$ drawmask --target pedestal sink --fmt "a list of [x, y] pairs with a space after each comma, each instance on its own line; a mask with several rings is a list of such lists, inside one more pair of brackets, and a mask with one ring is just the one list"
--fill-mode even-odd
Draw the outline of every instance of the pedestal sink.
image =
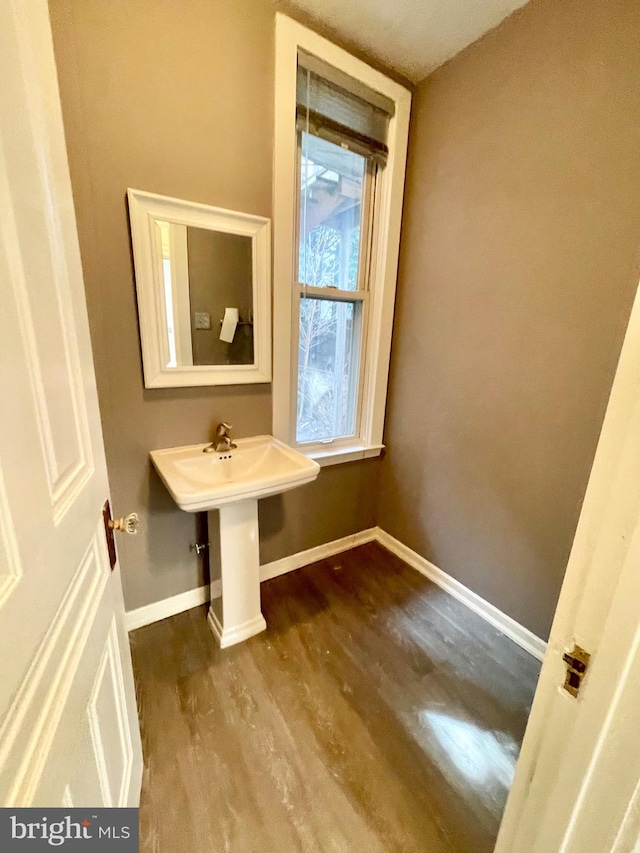
[[[150, 455], [155, 468], [178, 506], [189, 513], [219, 509], [221, 553], [221, 575], [222, 599], [211, 602], [208, 618], [209, 625], [222, 648], [235, 644], [265, 629], [266, 625], [260, 606], [259, 551], [257, 502], [259, 498], [283, 492], [315, 480], [320, 470], [317, 463], [271, 436], [266, 435], [236, 440], [237, 448], [221, 453], [203, 453], [208, 444], [203, 444], [152, 451]], [[214, 522], [210, 514], [209, 523]]]

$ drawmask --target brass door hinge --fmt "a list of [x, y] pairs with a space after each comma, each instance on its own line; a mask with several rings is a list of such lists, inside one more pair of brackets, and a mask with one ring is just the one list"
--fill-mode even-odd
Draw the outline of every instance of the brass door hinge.
[[563, 655], [563, 660], [567, 665], [567, 672], [565, 682], [563, 686], [566, 691], [575, 698], [577, 698], [582, 682], [588, 668], [590, 658], [590, 654], [574, 643], [574, 650]]

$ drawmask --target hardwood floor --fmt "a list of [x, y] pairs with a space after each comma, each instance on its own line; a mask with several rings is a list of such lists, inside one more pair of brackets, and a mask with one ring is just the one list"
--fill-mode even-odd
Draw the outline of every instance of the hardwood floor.
[[376, 542], [262, 584], [262, 600], [268, 631], [224, 652], [217, 649], [205, 621], [206, 608], [198, 608], [136, 631], [131, 637], [145, 758], [141, 813], [141, 851], [168, 853], [402, 853], [482, 853], [492, 851], [541, 664]]

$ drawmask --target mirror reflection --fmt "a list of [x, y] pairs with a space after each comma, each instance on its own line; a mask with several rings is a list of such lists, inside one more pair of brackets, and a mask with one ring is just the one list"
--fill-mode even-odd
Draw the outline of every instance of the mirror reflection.
[[162, 272], [168, 353], [167, 368], [194, 365], [249, 365], [254, 363], [252, 240], [250, 236], [233, 234], [180, 224], [156, 218], [156, 246], [161, 250]]

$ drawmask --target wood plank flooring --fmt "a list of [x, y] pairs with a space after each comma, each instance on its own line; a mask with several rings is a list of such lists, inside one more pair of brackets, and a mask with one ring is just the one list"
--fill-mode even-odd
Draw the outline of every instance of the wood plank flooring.
[[141, 813], [141, 851], [147, 853], [486, 853], [492, 852], [539, 671], [539, 663], [470, 611], [377, 544], [373, 543], [262, 584], [262, 600], [268, 631], [224, 652], [217, 649], [205, 621], [206, 608], [197, 608], [134, 632], [132, 642], [145, 760]]

